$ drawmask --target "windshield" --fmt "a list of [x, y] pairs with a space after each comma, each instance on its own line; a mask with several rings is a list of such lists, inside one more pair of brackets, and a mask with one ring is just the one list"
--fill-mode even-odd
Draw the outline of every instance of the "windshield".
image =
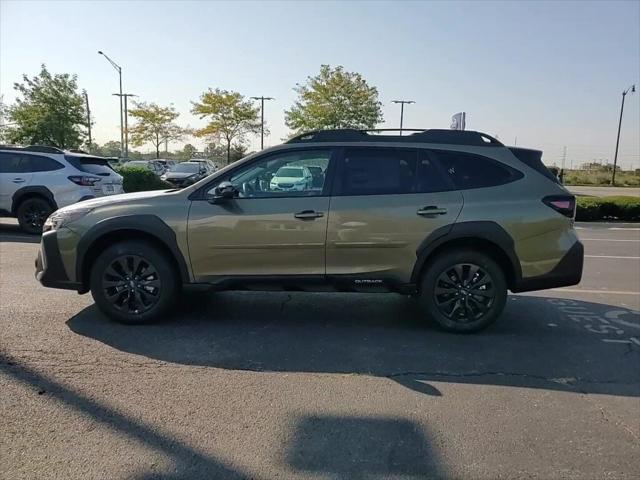
[[294, 168], [287, 167], [283, 168], [282, 168], [277, 171], [276, 176], [281, 177], [299, 178], [303, 177], [303, 170], [298, 168]]
[[200, 169], [200, 165], [196, 163], [178, 163], [170, 169], [170, 172], [177, 172], [194, 173], [199, 171]]

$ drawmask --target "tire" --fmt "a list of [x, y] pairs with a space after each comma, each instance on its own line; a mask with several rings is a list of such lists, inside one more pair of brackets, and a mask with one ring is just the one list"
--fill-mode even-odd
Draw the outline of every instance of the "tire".
[[51, 204], [45, 199], [38, 197], [32, 197], [24, 200], [20, 203], [16, 211], [16, 215], [21, 229], [25, 232], [31, 234], [41, 234], [45, 222], [48, 217], [53, 211]]
[[180, 284], [178, 273], [164, 252], [149, 242], [137, 240], [119, 242], [110, 246], [99, 255], [92, 266], [90, 276], [90, 287], [95, 303], [102, 312], [115, 321], [127, 324], [148, 324], [160, 319], [169, 312], [179, 292]]
[[420, 302], [430, 318], [436, 321], [444, 330], [455, 333], [467, 333], [476, 332], [487, 327], [497, 320], [504, 308], [507, 296], [507, 287], [504, 273], [499, 265], [489, 256], [483, 253], [466, 249], [445, 251], [427, 264], [422, 279], [420, 291]]

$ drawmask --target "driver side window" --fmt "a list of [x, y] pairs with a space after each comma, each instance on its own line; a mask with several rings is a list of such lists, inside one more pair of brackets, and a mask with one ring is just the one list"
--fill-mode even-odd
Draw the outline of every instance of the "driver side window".
[[287, 152], [270, 155], [232, 173], [228, 179], [238, 191], [238, 198], [284, 197], [301, 196], [322, 196], [327, 169], [331, 155], [331, 149], [313, 149], [301, 151]]

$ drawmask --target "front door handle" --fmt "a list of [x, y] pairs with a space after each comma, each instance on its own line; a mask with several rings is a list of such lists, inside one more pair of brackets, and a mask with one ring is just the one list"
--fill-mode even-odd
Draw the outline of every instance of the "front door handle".
[[25, 179], [23, 178], [15, 178], [11, 181], [14, 183], [24, 183], [25, 181]]
[[313, 219], [323, 217], [323, 213], [321, 212], [317, 212], [313, 210], [304, 210], [302, 211], [294, 214], [294, 217], [300, 219]]
[[417, 211], [417, 214], [421, 216], [442, 215], [446, 214], [448, 209], [444, 208], [440, 208], [436, 206], [427, 206], [422, 208]]

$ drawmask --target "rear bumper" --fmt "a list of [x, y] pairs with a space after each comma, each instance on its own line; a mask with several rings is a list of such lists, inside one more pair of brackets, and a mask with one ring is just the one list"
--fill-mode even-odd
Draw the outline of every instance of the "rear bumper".
[[64, 268], [58, 244], [56, 231], [49, 231], [42, 234], [41, 246], [36, 259], [35, 264], [36, 271], [35, 274], [37, 280], [45, 287], [74, 290], [79, 291], [82, 285], [78, 283], [70, 281]]
[[577, 241], [574, 244], [556, 266], [548, 273], [540, 276], [521, 279], [515, 284], [511, 291], [515, 293], [555, 288], [569, 286], [578, 284], [581, 280], [583, 268], [584, 256], [584, 248], [581, 242]]

